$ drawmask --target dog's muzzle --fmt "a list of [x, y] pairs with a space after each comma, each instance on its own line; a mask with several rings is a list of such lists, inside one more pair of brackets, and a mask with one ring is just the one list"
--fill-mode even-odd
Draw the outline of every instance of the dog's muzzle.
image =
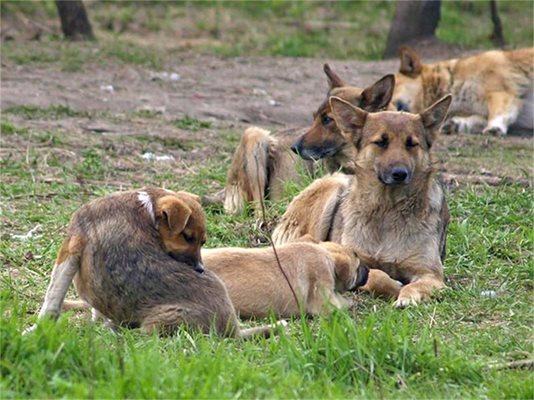
[[195, 271], [199, 273], [203, 273], [205, 269], [203, 264], [201, 262], [197, 262], [195, 265]]
[[203, 263], [199, 260], [190, 256], [182, 254], [172, 253], [172, 252], [168, 254], [175, 260], [186, 264], [192, 266], [195, 271], [199, 273], [203, 273], [204, 271], [204, 267]]
[[406, 184], [410, 183], [412, 176], [412, 172], [407, 166], [403, 165], [396, 165], [389, 168], [382, 173], [379, 174], [379, 178], [382, 183], [386, 185], [399, 185]]
[[358, 269], [357, 279], [355, 285], [356, 287], [360, 287], [365, 285], [367, 283], [369, 274], [369, 270], [367, 266], [360, 266], [359, 271]]
[[402, 111], [409, 112], [410, 110], [410, 108], [408, 104], [400, 100], [397, 100], [395, 103], [395, 104], [397, 111]]
[[298, 155], [305, 160], [313, 160], [311, 161], [319, 160], [326, 157], [330, 157], [336, 154], [339, 150], [334, 146], [326, 143], [320, 147], [316, 146], [310, 146], [306, 147], [303, 143], [303, 138], [301, 138], [290, 147], [293, 152]]
[[350, 289], [353, 290], [365, 285], [367, 282], [369, 274], [369, 270], [367, 266], [361, 265], [360, 265], [354, 285], [354, 286]]

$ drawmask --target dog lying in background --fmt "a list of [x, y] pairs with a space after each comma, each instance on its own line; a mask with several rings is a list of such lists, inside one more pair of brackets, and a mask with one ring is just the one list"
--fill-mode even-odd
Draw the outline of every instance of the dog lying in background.
[[533, 92], [534, 48], [529, 48], [506, 51], [490, 51], [464, 58], [447, 60], [431, 64], [423, 64], [414, 50], [403, 46], [400, 56], [401, 62], [399, 72], [395, 76], [396, 85], [392, 103], [398, 110], [419, 113], [446, 94], [451, 93], [453, 97], [448, 119], [443, 126], [443, 133], [479, 133], [501, 135], [506, 135], [510, 126], [514, 129], [533, 131]]
[[280, 317], [300, 316], [302, 312], [312, 316], [328, 312], [330, 307], [341, 309], [349, 306], [349, 302], [339, 294], [366, 284], [368, 272], [367, 267], [361, 266], [353, 251], [338, 244], [330, 242], [315, 243], [307, 238], [302, 239], [276, 247], [276, 251], [281, 265], [298, 299], [298, 304], [279, 266], [272, 247], [251, 249], [235, 248], [203, 249], [202, 255], [206, 268], [214, 272], [224, 283], [238, 316], [248, 318], [262, 318], [268, 316], [271, 312]]
[[[350, 172], [351, 168], [349, 164], [352, 159], [352, 148], [347, 145], [332, 116], [328, 97], [334, 95], [342, 98], [359, 107], [371, 112], [378, 111], [388, 106], [393, 92], [394, 84], [393, 75], [387, 75], [366, 89], [349, 86], [325, 63], [324, 69], [329, 85], [328, 96], [313, 115], [313, 124], [307, 131], [291, 129], [272, 134], [268, 131], [257, 127], [248, 128], [243, 134], [234, 154], [227, 176], [224, 205], [225, 211], [229, 213], [238, 213], [243, 211], [245, 204], [251, 202], [256, 211], [260, 210], [260, 199], [268, 198], [275, 200], [282, 198], [285, 183], [292, 181], [297, 182], [302, 172], [313, 173], [317, 169], [312, 160], [324, 159], [324, 167], [329, 173], [342, 169]], [[295, 152], [308, 161], [301, 161]]]
[[[393, 279], [405, 284], [400, 291], [396, 303], [400, 307], [421, 302], [430, 296], [432, 291], [443, 287], [443, 268], [442, 261], [445, 255], [447, 225], [449, 217], [443, 191], [435, 176], [431, 151], [438, 130], [447, 113], [451, 98], [449, 94], [419, 114], [386, 111], [375, 113], [369, 113], [339, 98], [331, 97], [330, 102], [337, 124], [346, 135], [346, 140], [355, 146], [354, 158], [355, 174], [351, 176], [338, 174], [320, 179], [311, 185], [292, 201], [273, 233], [275, 243], [280, 244], [307, 234], [320, 241], [333, 241], [352, 248], [365, 265], [385, 271]], [[385, 282], [385, 286], [394, 286], [395, 282]], [[371, 277], [368, 284], [373, 285]]]
[[204, 271], [200, 250], [206, 239], [206, 222], [198, 197], [186, 192], [174, 192], [157, 188], [146, 188], [138, 191], [120, 192], [93, 201], [83, 206], [74, 214], [68, 228], [67, 236], [59, 252], [39, 318], [47, 316], [56, 319], [59, 315], [66, 292], [73, 280], [80, 297], [113, 325], [142, 329], [146, 332], [172, 333], [180, 324], [208, 333], [213, 328], [218, 334], [234, 337], [245, 337], [255, 334], [269, 335], [271, 328], [265, 326], [242, 331], [224, 285], [212, 271]]

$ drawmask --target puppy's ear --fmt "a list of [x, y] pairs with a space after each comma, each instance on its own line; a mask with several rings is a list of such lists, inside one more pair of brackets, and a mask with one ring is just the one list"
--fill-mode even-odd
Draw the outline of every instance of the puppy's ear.
[[341, 130], [341, 131], [352, 135], [360, 130], [364, 126], [368, 113], [361, 109], [352, 105], [348, 102], [338, 97], [330, 97], [329, 102], [337, 125]]
[[323, 68], [328, 80], [329, 88], [331, 90], [335, 88], [340, 87], [346, 86], [345, 82], [330, 68], [329, 64], [325, 63]]
[[414, 50], [406, 46], [402, 46], [400, 49], [400, 65], [399, 72], [406, 75], [414, 77], [420, 74], [422, 70], [422, 65], [421, 61], [419, 57]]
[[394, 75], [390, 74], [383, 77], [372, 85], [364, 90], [361, 95], [361, 100], [360, 104], [363, 109], [370, 112], [375, 112], [387, 107], [391, 100], [394, 91], [395, 83], [395, 79]]
[[425, 135], [428, 146], [430, 147], [435, 139], [439, 128], [444, 120], [447, 114], [450, 104], [452, 100], [452, 96], [448, 94], [423, 111], [420, 115], [423, 125], [426, 131]]
[[177, 234], [183, 231], [192, 213], [191, 208], [183, 201], [173, 196], [166, 196], [159, 199], [156, 203], [156, 217], [162, 221], [160, 223], [167, 223], [168, 228], [172, 233]]
[[197, 203], [201, 204], [201, 200], [200, 196], [194, 194], [189, 192], [183, 191], [178, 191], [177, 194], [179, 195], [197, 202]]

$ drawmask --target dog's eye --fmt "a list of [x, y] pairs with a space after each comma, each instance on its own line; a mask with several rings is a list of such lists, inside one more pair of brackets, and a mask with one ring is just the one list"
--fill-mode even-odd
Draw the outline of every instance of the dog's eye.
[[321, 118], [321, 123], [326, 126], [327, 125], [333, 121], [333, 119], [327, 115], [323, 115]]
[[414, 142], [412, 138], [411, 137], [408, 137], [407, 141], [406, 139], [406, 148], [410, 149], [415, 147], [418, 146], [418, 143]]
[[389, 143], [388, 137], [384, 135], [380, 140], [374, 142], [378, 147], [383, 148], [387, 148]]
[[191, 234], [182, 233], [183, 236], [185, 240], [189, 243], [193, 243], [194, 241], [194, 236], [190, 235]]

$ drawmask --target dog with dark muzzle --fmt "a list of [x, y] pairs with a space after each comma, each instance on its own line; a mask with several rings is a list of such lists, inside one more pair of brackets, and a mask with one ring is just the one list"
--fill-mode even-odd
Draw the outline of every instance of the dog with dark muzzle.
[[73, 280], [81, 299], [92, 307], [95, 314], [107, 320], [110, 325], [141, 329], [146, 332], [157, 331], [164, 334], [171, 333], [181, 324], [208, 333], [212, 328], [217, 334], [235, 337], [246, 337], [256, 334], [269, 335], [271, 326], [266, 326], [244, 330], [240, 329], [235, 312], [224, 285], [214, 273], [203, 268], [200, 250], [206, 239], [206, 221], [198, 196], [185, 192], [174, 192], [158, 188], [146, 188], [140, 190], [115, 193], [95, 200], [81, 207], [73, 216], [69, 225], [66, 238], [61, 246], [44, 301], [38, 318], [49, 317], [55, 319], [59, 316], [66, 292]]
[[346, 141], [343, 134], [334, 119], [328, 98], [332, 96], [337, 96], [369, 112], [377, 112], [389, 106], [395, 83], [393, 75], [387, 75], [368, 87], [363, 89], [349, 85], [332, 70], [329, 65], [325, 63], [324, 68], [329, 87], [327, 96], [314, 113], [312, 126], [306, 129], [288, 129], [272, 133], [264, 129], [254, 126], [245, 130], [234, 153], [227, 177], [226, 189], [211, 199], [205, 198], [206, 203], [215, 202], [218, 196], [224, 195], [224, 208], [227, 213], [237, 213], [243, 211], [247, 203], [251, 203], [257, 212], [261, 209], [260, 204], [263, 199], [279, 200], [282, 196], [287, 182], [299, 182], [302, 172], [315, 173], [318, 169], [315, 161], [322, 160], [324, 168], [328, 173], [340, 170], [352, 174], [352, 147]]
[[[452, 98], [449, 94], [418, 114], [388, 111], [369, 113], [339, 98], [331, 97], [330, 103], [336, 122], [346, 136], [346, 140], [354, 146], [354, 175], [350, 176], [338, 174], [317, 180], [292, 201], [273, 233], [274, 243], [281, 244], [309, 233], [315, 240], [336, 242], [353, 248], [363, 264], [386, 272], [392, 279], [386, 286], [394, 286], [394, 280], [402, 282], [404, 286], [399, 291], [396, 305], [401, 307], [410, 304], [416, 304], [428, 298], [434, 290], [444, 287], [442, 261], [445, 254], [446, 235], [449, 216], [443, 191], [436, 177], [433, 165], [432, 148], [441, 124], [446, 116]], [[369, 275], [369, 284], [373, 284]]]

